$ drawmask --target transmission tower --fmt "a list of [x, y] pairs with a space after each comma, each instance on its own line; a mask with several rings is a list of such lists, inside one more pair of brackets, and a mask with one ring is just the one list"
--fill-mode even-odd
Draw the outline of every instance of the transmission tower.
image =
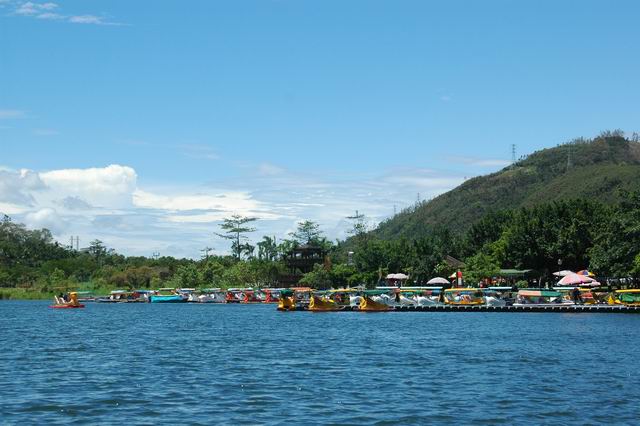
[[511, 144], [512, 164], [516, 162], [516, 146], [515, 144]]

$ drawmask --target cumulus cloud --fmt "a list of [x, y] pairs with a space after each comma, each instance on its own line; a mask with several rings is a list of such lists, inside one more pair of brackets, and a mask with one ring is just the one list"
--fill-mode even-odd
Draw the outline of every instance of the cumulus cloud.
[[444, 192], [462, 182], [463, 177], [426, 169], [397, 169], [379, 175], [338, 177], [329, 172], [315, 175], [308, 171], [300, 174], [265, 163], [256, 165], [246, 176], [195, 187], [191, 185], [140, 187], [137, 173], [132, 167], [114, 164], [104, 167], [53, 170], [41, 172], [0, 168], [0, 210], [31, 227], [47, 227], [63, 242], [72, 234], [80, 236], [81, 240], [87, 242], [97, 238], [124, 254], [149, 255], [154, 251], [172, 255], [198, 256], [200, 247], [212, 246], [221, 254], [229, 251], [228, 241], [213, 238], [221, 220], [236, 213], [261, 219], [255, 223], [259, 230], [252, 236], [258, 239], [263, 235], [283, 236], [295, 228], [297, 222], [307, 219], [318, 222], [329, 239], [344, 238], [351, 223], [345, 218], [358, 210], [366, 214], [372, 225], [392, 215], [396, 205], [398, 210], [413, 204], [418, 191], [424, 198]]
[[41, 180], [54, 192], [72, 197], [77, 197], [94, 206], [106, 206], [114, 208], [122, 208], [131, 206], [133, 193], [136, 189], [137, 175], [133, 168], [119, 165], [110, 165], [103, 168], [73, 169], [63, 169], [40, 173]]
[[29, 213], [23, 218], [26, 225], [32, 228], [47, 228], [54, 234], [58, 235], [67, 229], [67, 222], [61, 218], [59, 214], [53, 208], [43, 208]]
[[77, 196], [68, 196], [61, 201], [61, 205], [68, 210], [88, 210], [93, 209], [91, 205], [81, 198]]
[[45, 183], [40, 178], [38, 174], [30, 170], [24, 169], [17, 171], [4, 169], [0, 171], [0, 201], [19, 205], [30, 206], [34, 204], [34, 199], [32, 193], [36, 191], [40, 191], [46, 188]]

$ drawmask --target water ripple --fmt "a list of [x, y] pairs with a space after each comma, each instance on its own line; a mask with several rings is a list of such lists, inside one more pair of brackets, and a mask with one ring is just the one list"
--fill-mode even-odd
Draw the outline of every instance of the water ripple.
[[608, 423], [635, 424], [640, 416], [640, 384], [635, 371], [629, 370], [640, 344], [640, 316], [602, 315], [447, 313], [392, 313], [372, 316], [349, 312], [321, 315], [302, 312], [278, 313], [273, 306], [211, 305], [90, 305], [84, 310], [64, 312], [47, 309], [47, 303], [2, 301], [0, 305], [0, 423], [75, 424], [288, 424], [474, 424], [563, 424]]

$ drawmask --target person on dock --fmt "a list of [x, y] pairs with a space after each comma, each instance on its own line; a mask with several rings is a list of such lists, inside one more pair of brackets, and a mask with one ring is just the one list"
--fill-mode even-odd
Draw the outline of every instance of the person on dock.
[[582, 302], [581, 293], [579, 288], [575, 286], [571, 293], [574, 304], [581, 304]]

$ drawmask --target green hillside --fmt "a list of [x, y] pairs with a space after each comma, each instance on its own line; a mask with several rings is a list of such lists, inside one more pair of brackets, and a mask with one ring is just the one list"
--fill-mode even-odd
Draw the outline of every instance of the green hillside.
[[406, 210], [386, 221], [382, 222], [374, 232], [383, 239], [391, 239], [403, 236], [413, 238], [424, 236], [434, 227], [445, 227], [455, 232], [463, 232], [489, 212], [525, 206], [529, 207], [550, 201], [580, 198], [612, 203], [618, 201], [617, 189], [640, 190], [640, 143], [626, 139], [618, 133], [605, 133], [593, 140], [579, 139], [556, 147], [538, 151], [499, 172], [470, 179], [456, 188], [433, 199]]

